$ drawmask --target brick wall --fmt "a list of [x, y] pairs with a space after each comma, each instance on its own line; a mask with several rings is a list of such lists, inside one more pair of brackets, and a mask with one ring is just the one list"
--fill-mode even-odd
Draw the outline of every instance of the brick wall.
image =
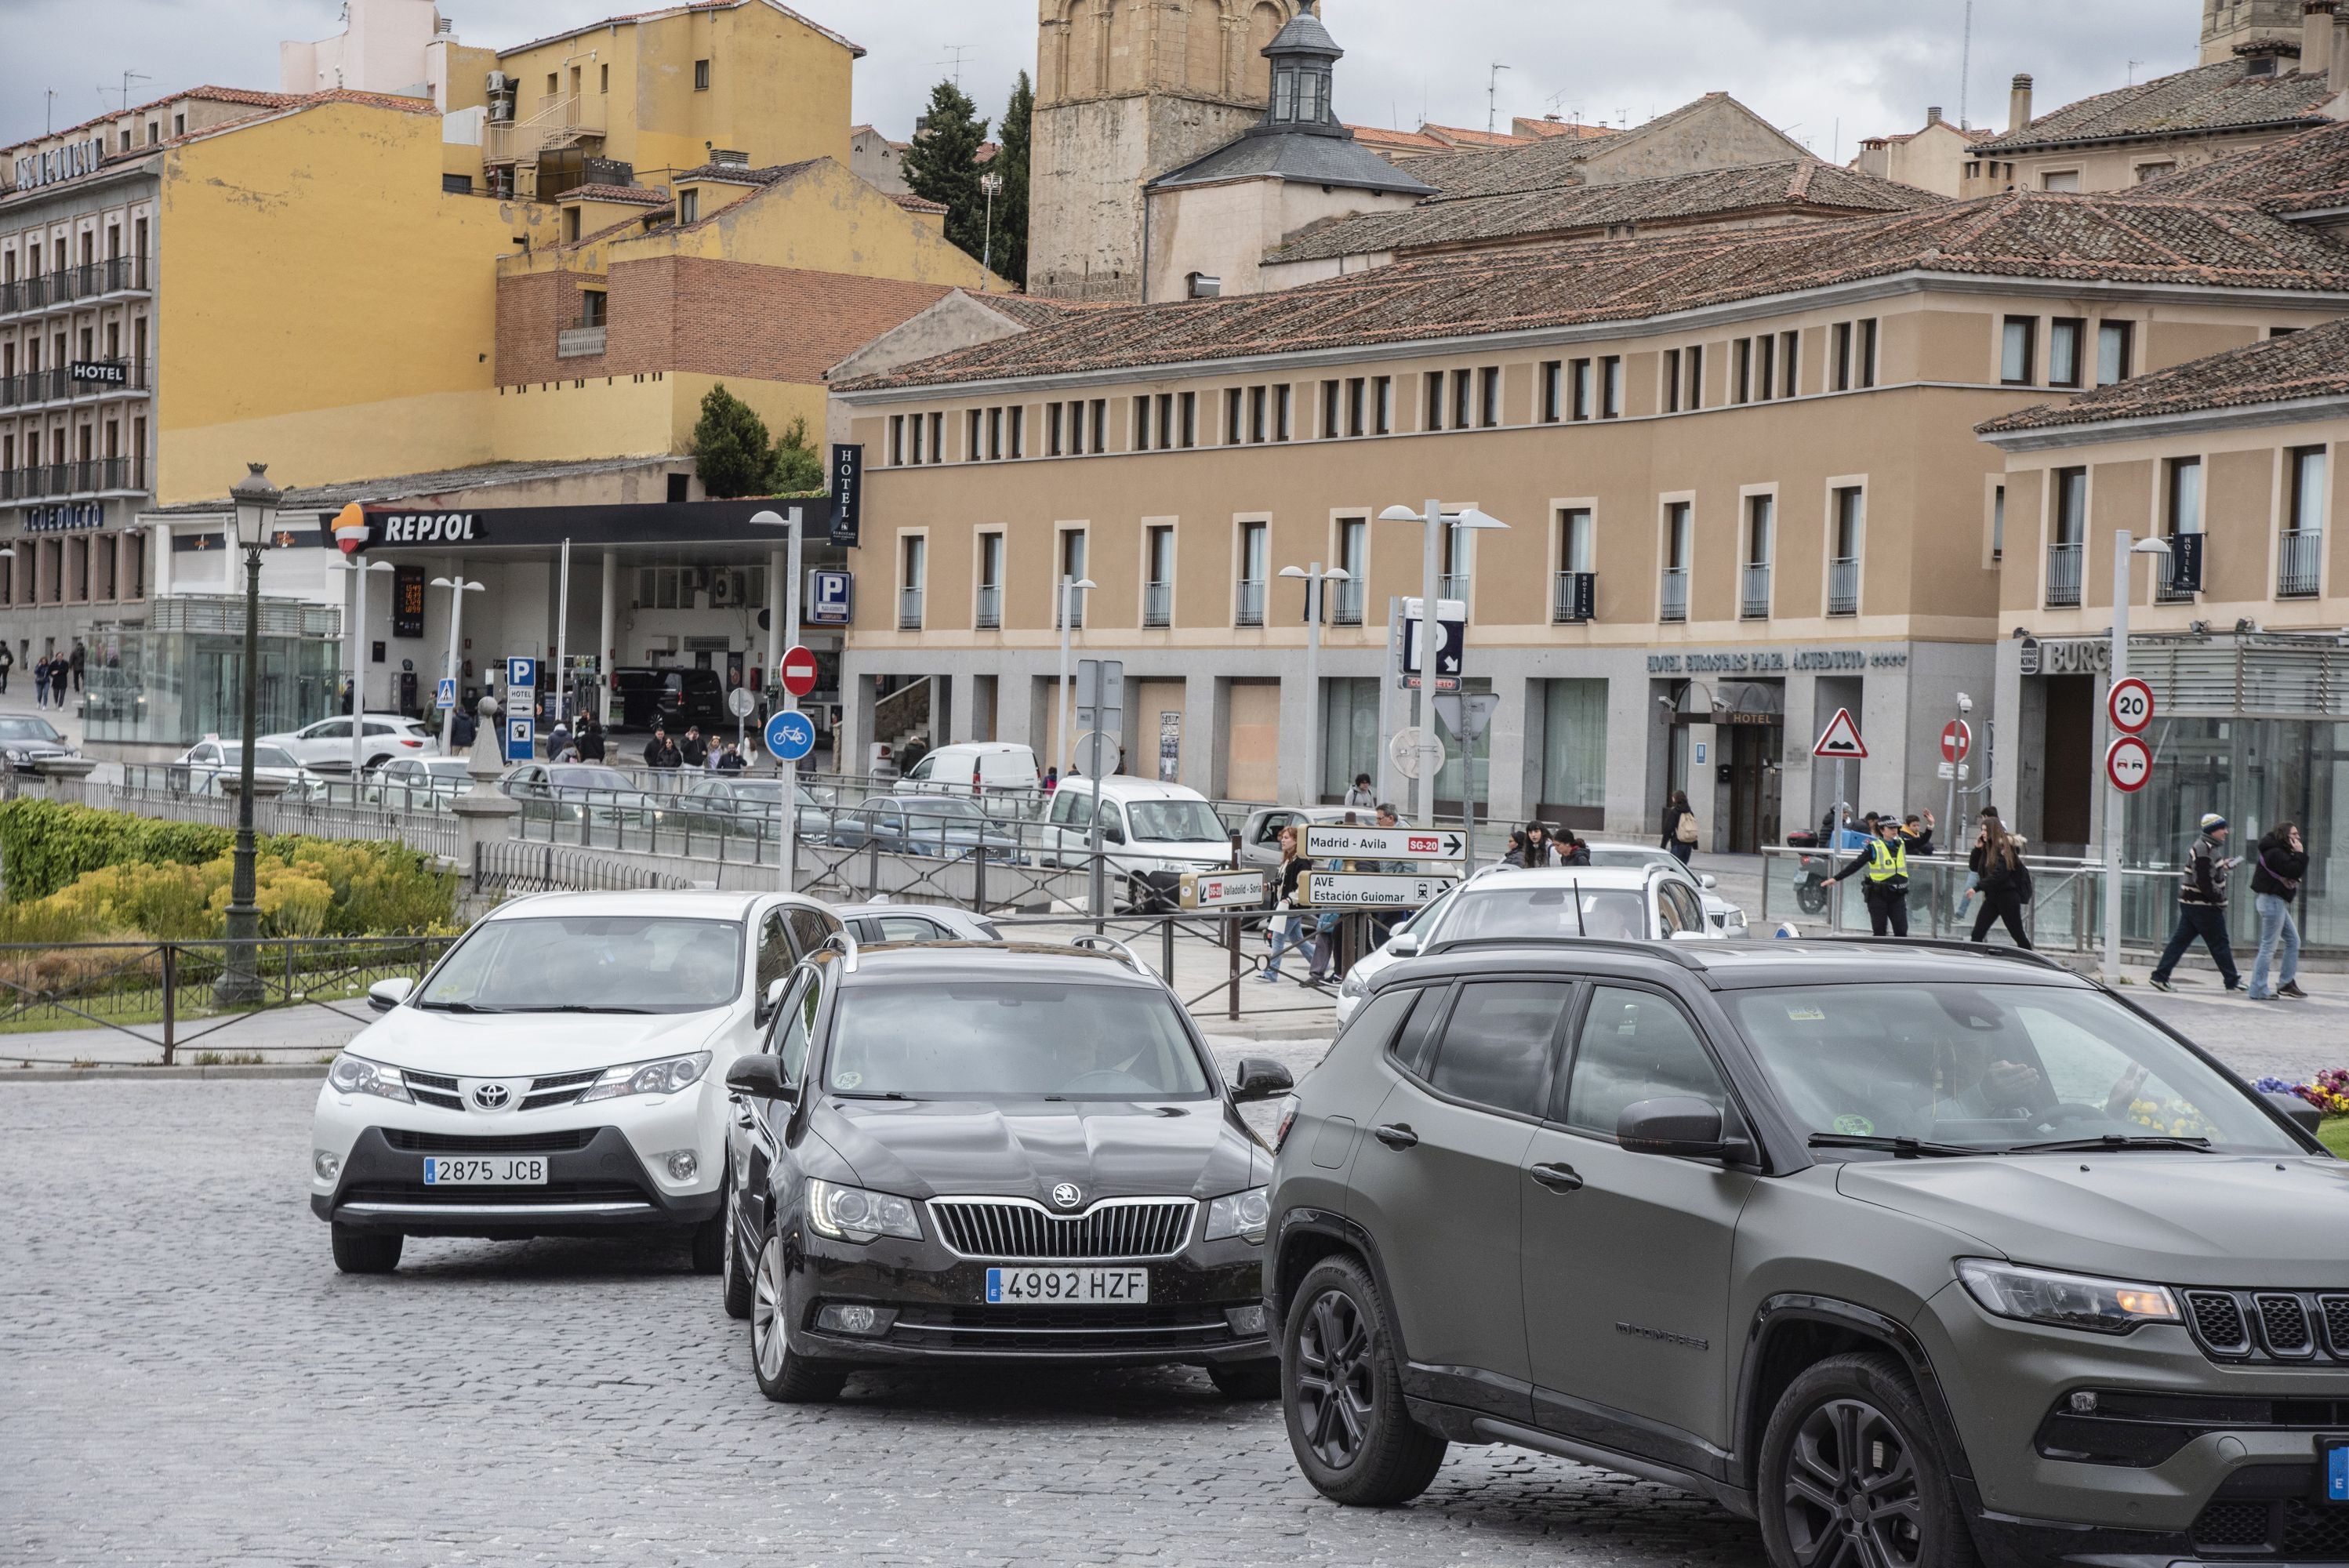
[[608, 356], [557, 359], [558, 331], [577, 323], [579, 284], [585, 280], [576, 273], [555, 272], [500, 278], [497, 286], [496, 383], [506, 387], [565, 378], [612, 374]]

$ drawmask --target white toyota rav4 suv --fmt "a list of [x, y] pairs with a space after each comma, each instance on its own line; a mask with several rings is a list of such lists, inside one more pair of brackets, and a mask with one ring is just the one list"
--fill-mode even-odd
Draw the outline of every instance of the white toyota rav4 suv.
[[721, 1263], [728, 1067], [757, 1042], [793, 965], [843, 928], [822, 903], [792, 895], [694, 892], [542, 893], [506, 903], [476, 924], [421, 980], [388, 979], [372, 988], [369, 1002], [384, 1014], [335, 1058], [315, 1107], [311, 1192], [313, 1212], [331, 1224], [334, 1260], [345, 1273], [385, 1273], [396, 1268], [407, 1234], [500, 1237], [592, 1233], [643, 1224], [691, 1230], [695, 1268], [714, 1273]]

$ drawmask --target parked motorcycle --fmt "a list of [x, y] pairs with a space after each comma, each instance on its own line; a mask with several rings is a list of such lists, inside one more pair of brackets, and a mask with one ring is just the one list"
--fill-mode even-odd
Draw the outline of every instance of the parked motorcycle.
[[1806, 914], [1816, 915], [1826, 913], [1829, 900], [1829, 880], [1835, 870], [1833, 850], [1823, 843], [1819, 834], [1808, 830], [1796, 830], [1787, 833], [1787, 845], [1804, 852], [1798, 859], [1795, 894], [1799, 908]]

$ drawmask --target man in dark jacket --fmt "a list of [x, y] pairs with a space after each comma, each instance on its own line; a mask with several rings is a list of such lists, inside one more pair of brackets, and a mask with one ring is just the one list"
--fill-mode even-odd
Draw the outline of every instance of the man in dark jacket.
[[2165, 993], [2174, 989], [2170, 978], [2178, 962], [2198, 937], [2206, 944], [2230, 993], [2242, 988], [2227, 929], [2228, 874], [2236, 862], [2221, 853], [2230, 830], [2225, 817], [2210, 811], [2200, 818], [2200, 832], [2190, 850], [2181, 881], [2178, 923], [2150, 977], [2153, 987]]
[[697, 726], [691, 726], [688, 729], [678, 750], [683, 766], [698, 769], [706, 768], [709, 757], [709, 745]]
[[647, 743], [643, 753], [646, 765], [653, 769], [677, 769], [682, 764], [678, 747], [667, 737], [665, 728], [657, 727], [650, 740]]
[[[2271, 1000], [2279, 996], [2298, 1000], [2308, 998], [2295, 982], [2301, 938], [2292, 910], [2311, 860], [2297, 825], [2283, 822], [2261, 838], [2254, 854], [2251, 882], [2259, 920], [2259, 946], [2249, 981], [2249, 996], [2253, 1000]], [[2269, 988], [2270, 965], [2282, 946], [2282, 985]]]

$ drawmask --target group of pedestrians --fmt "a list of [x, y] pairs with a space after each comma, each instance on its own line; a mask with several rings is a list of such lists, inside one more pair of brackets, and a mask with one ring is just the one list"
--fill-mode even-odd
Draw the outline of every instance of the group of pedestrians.
[[[1345, 912], [1337, 908], [1290, 913], [1268, 925], [1273, 948], [1266, 967], [1257, 978], [1267, 985], [1279, 981], [1283, 958], [1293, 949], [1307, 954], [1309, 983], [1318, 985], [1329, 982], [1337, 961], [1339, 936]], [[1275, 910], [1298, 911], [1299, 883], [1318, 867], [1304, 852], [1299, 828], [1283, 827], [1278, 836], [1280, 856]], [[1404, 863], [1366, 861], [1343, 863], [1342, 868], [1365, 872], [1406, 872], [1413, 868]], [[1402, 826], [1398, 813], [1390, 802], [1373, 806], [1373, 825], [1383, 829]], [[1361, 826], [1357, 810], [1348, 810], [1341, 821], [1343, 826]], [[1384, 929], [1400, 912], [1386, 912], [1385, 918], [1373, 920]], [[1367, 788], [1367, 777], [1357, 780], [1358, 788]]]
[[[2251, 1000], [2307, 999], [2296, 981], [2301, 936], [2293, 911], [2311, 858], [2297, 824], [2277, 824], [2259, 841], [2253, 854], [2251, 882], [2259, 922], [2259, 945], [2247, 991]], [[2207, 947], [2229, 993], [2246, 989], [2234, 959], [2227, 921], [2230, 873], [2241, 861], [2224, 852], [2231, 828], [2223, 814], [2215, 811], [2204, 814], [2181, 877], [2178, 923], [2149, 979], [2156, 990], [2173, 991], [2176, 967], [2198, 940]], [[2280, 983], [2270, 987], [2271, 966], [2280, 958]]]
[[747, 769], [748, 762], [735, 741], [721, 741], [715, 744], [703, 737], [698, 726], [690, 726], [681, 739], [670, 738], [665, 727], [657, 726], [643, 752], [647, 768], [672, 770], [685, 769], [715, 772], [739, 772]]
[[[70, 694], [78, 694], [84, 689], [88, 655], [84, 645], [77, 639], [67, 653], [44, 652], [33, 664], [36, 707], [67, 707]], [[17, 659], [13, 650], [0, 643], [0, 695], [6, 694], [9, 678]]]
[[1547, 823], [1533, 821], [1511, 833], [1509, 848], [1505, 853], [1500, 863], [1514, 867], [1589, 866], [1592, 862], [1588, 846], [1570, 827], [1553, 831]]

